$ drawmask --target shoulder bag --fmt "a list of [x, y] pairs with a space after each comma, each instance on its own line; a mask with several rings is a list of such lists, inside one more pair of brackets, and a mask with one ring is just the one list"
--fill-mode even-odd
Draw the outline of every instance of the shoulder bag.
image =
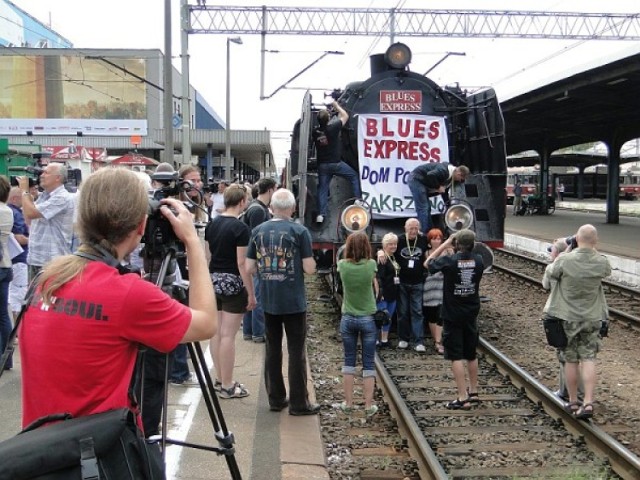
[[547, 340], [549, 346], [562, 349], [567, 347], [568, 341], [563, 325], [563, 320], [553, 316], [545, 315], [543, 318], [543, 326]]

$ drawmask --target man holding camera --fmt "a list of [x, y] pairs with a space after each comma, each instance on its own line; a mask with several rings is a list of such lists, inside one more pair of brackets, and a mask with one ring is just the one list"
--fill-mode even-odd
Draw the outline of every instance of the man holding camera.
[[45, 167], [40, 177], [40, 185], [44, 192], [35, 201], [30, 193], [29, 178], [25, 176], [18, 177], [18, 184], [22, 191], [22, 207], [25, 218], [30, 221], [29, 251], [27, 260], [29, 272], [29, 279], [33, 278], [47, 262], [57, 257], [71, 253], [73, 230], [73, 221], [75, 205], [74, 196], [65, 189], [64, 185], [67, 180], [67, 168], [63, 163], [52, 162]]
[[[600, 333], [606, 305], [602, 288], [602, 280], [611, 274], [611, 267], [607, 258], [595, 250], [598, 238], [596, 229], [593, 225], [587, 224], [580, 227], [575, 237], [577, 248], [558, 256], [545, 273], [551, 281], [558, 284], [551, 290], [547, 305], [547, 314], [563, 320], [562, 324], [569, 343], [563, 350], [565, 361], [564, 369], [569, 398], [569, 402], [566, 407], [576, 418], [589, 419], [594, 415], [593, 398], [596, 381], [595, 359], [600, 347]], [[577, 398], [578, 382], [580, 373], [584, 384], [584, 403], [579, 402]]]
[[[479, 286], [483, 273], [484, 267], [481, 255], [472, 253], [475, 242], [475, 235], [473, 231], [466, 229], [452, 235], [428, 256], [425, 265], [431, 274], [442, 271], [444, 276], [442, 309], [444, 358], [452, 361], [452, 368], [458, 395], [456, 399], [447, 403], [446, 408], [457, 410], [468, 410], [480, 401], [478, 394], [478, 363], [476, 351], [479, 337], [477, 318], [480, 309]], [[465, 390], [466, 385], [464, 363], [466, 359], [469, 378], [469, 388]], [[444, 251], [453, 246], [456, 254], [440, 256]]]

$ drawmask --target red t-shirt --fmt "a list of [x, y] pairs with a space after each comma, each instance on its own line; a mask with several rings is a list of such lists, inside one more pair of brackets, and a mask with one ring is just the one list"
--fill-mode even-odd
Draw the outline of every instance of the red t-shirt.
[[48, 307], [42, 305], [41, 299], [36, 298], [24, 316], [19, 333], [19, 341], [22, 371], [23, 427], [40, 417], [54, 413], [69, 412], [76, 417], [129, 406], [128, 391], [139, 343], [163, 352], [169, 352], [176, 347], [188, 329], [191, 319], [190, 309], [173, 299], [154, 285], [133, 274], [120, 276], [116, 269], [99, 262], [90, 262], [81, 275], [81, 283], [76, 279], [66, 284], [56, 292], [56, 300]]

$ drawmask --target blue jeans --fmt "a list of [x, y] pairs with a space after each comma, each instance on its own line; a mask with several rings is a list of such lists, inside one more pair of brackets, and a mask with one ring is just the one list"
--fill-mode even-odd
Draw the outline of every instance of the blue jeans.
[[361, 335], [362, 349], [362, 361], [363, 365], [362, 372], [363, 377], [375, 377], [375, 358], [377, 331], [372, 315], [362, 316], [356, 316], [347, 314], [343, 314], [341, 319], [340, 332], [342, 338], [344, 350], [344, 365], [342, 369], [342, 373], [355, 375], [356, 367], [356, 360], [358, 339]]
[[428, 196], [427, 187], [421, 182], [409, 175], [408, 184], [412, 194], [417, 218], [420, 223], [420, 231], [426, 233], [433, 227], [431, 219], [431, 207]]
[[399, 288], [398, 305], [398, 336], [399, 340], [417, 344], [423, 344], [424, 331], [422, 309], [423, 284], [421, 283], [414, 285], [401, 283]]
[[260, 279], [259, 275], [253, 275], [254, 289], [257, 304], [254, 310], [246, 312], [244, 315], [242, 324], [243, 326], [243, 337], [247, 339], [251, 337], [254, 339], [264, 337], [265, 333], [265, 318], [263, 309], [261, 305], [260, 284]]
[[170, 380], [180, 382], [190, 379], [190, 372], [187, 359], [187, 348], [186, 344], [179, 344], [173, 352], [173, 364], [170, 376]]
[[397, 301], [393, 301], [389, 302], [385, 300], [383, 300], [377, 303], [377, 310], [384, 310], [386, 309], [389, 315], [389, 319], [390, 319], [389, 323], [381, 328], [382, 331], [389, 332], [391, 327], [391, 320], [396, 310], [397, 305]]
[[[9, 340], [13, 326], [9, 312], [8, 301], [8, 297], [9, 285], [13, 277], [12, 268], [0, 268], [0, 356], [4, 352]], [[5, 366], [8, 369], [13, 367], [12, 356], [7, 359]]]
[[358, 173], [350, 166], [346, 163], [342, 161], [335, 163], [320, 163], [318, 166], [318, 175], [319, 179], [317, 199], [319, 214], [323, 215], [327, 215], [328, 200], [331, 180], [333, 176], [338, 176], [347, 180], [351, 183], [354, 197], [361, 198], [362, 194], [361, 192]]

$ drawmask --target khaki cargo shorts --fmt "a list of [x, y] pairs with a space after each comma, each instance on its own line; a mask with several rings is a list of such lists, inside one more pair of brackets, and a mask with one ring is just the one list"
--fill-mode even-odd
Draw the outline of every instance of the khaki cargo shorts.
[[581, 321], [574, 322], [568, 321], [564, 323], [565, 332], [568, 338], [568, 345], [563, 351], [565, 361], [569, 363], [577, 363], [581, 360], [595, 360], [597, 354], [600, 350], [601, 344], [599, 333], [601, 322], [590, 322], [586, 323]]

